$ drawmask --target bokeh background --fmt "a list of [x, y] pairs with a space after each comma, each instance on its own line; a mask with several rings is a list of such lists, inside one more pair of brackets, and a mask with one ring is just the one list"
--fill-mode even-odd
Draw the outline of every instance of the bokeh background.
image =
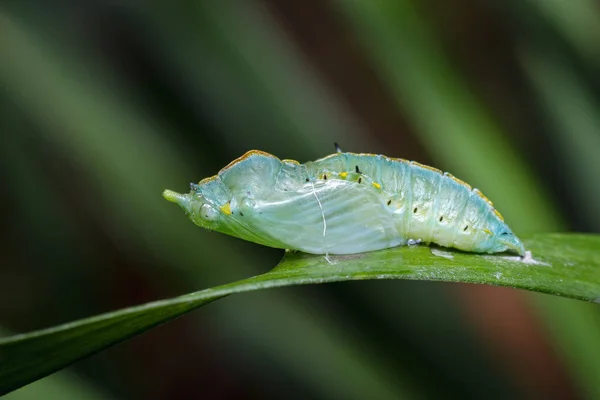
[[[198, 290], [268, 271], [283, 253], [199, 229], [160, 196], [163, 188], [186, 191], [189, 183], [211, 175], [247, 150], [258, 149], [303, 162], [334, 152], [333, 141], [347, 151], [378, 153], [415, 160], [449, 171], [485, 191], [518, 234], [552, 231], [600, 232], [600, 4], [593, 0], [457, 0], [445, 2], [430, 0], [198, 0], [187, 2], [146, 2], [130, 0], [4, 0], [0, 6], [0, 327], [13, 332], [29, 331], [120, 308]], [[600, 398], [600, 307], [592, 304], [485, 286], [399, 281], [373, 281], [290, 288], [231, 296], [126, 342], [12, 394], [7, 399], [274, 399], [525, 398], [566, 399]]]

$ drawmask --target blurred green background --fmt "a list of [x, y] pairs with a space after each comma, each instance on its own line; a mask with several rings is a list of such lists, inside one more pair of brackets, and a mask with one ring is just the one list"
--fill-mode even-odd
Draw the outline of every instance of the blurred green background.
[[[592, 0], [455, 1], [413, 0], [200, 0], [184, 2], [6, 0], [0, 3], [0, 211], [0, 327], [13, 332], [30, 331], [111, 310], [190, 292], [268, 271], [283, 253], [196, 228], [178, 209], [160, 197], [164, 188], [182, 191], [252, 148], [304, 162], [329, 154], [337, 141], [345, 151], [378, 153], [415, 160], [449, 171], [486, 192], [518, 234], [552, 231], [600, 232], [600, 4]], [[399, 281], [373, 281], [280, 289], [230, 297], [101, 353], [5, 397], [9, 399], [267, 399], [530, 398], [561, 399], [600, 398], [600, 308], [592, 304], [485, 286]]]

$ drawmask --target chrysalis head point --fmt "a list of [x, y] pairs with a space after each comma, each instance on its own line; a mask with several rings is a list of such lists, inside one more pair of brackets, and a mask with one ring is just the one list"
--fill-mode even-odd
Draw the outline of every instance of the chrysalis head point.
[[163, 193], [163, 197], [167, 200], [176, 204], [183, 208], [186, 212], [190, 212], [190, 200], [189, 195], [181, 194], [167, 189]]

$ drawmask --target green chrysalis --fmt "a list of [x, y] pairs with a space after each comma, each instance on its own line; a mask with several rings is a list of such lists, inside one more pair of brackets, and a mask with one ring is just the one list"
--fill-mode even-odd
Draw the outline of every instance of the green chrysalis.
[[293, 160], [283, 160], [262, 151], [252, 150], [229, 164], [216, 175], [191, 186], [191, 191], [184, 195], [166, 189], [162, 196], [181, 206], [192, 221], [202, 227], [271, 247], [296, 250], [316, 254], [352, 254], [416, 243], [432, 243], [471, 252], [488, 253], [512, 251], [522, 256], [526, 253], [523, 244], [512, 232], [494, 206], [481, 192], [449, 174], [415, 162], [378, 155], [339, 152], [315, 161], [301, 164]]

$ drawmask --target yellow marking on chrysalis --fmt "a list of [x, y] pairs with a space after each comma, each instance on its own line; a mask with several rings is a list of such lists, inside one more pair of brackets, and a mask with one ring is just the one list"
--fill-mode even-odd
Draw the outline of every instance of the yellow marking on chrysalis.
[[495, 209], [493, 211], [498, 218], [503, 222], [504, 222], [504, 219], [502, 215]]
[[215, 175], [214, 176], [208, 177], [201, 180], [198, 184], [200, 186], [205, 184], [216, 179], [219, 176]]
[[231, 215], [232, 214], [231, 207], [229, 202], [226, 203], [226, 204], [220, 207], [221, 211], [227, 215]]
[[337, 157], [341, 155], [364, 156], [378, 156], [378, 154], [368, 153], [343, 152], [341, 153], [336, 152], [321, 158], [315, 161], [315, 163]]
[[273, 158], [279, 160], [279, 158], [269, 153], [263, 151], [257, 150], [250, 150], [243, 155], [232, 161], [226, 166], [219, 171], [219, 175], [223, 173], [235, 165], [245, 160], [252, 156], [258, 155], [263, 156], [269, 158]]
[[411, 161], [411, 165], [412, 165], [428, 170], [442, 174], [443, 173], [442, 171], [438, 169], [427, 165], [421, 164], [415, 161]]
[[491, 236], [492, 235], [494, 234], [488, 229], [483, 229], [483, 232]]
[[375, 182], [372, 183], [373, 187], [375, 187], [377, 189], [381, 189], [381, 185], [379, 183]]
[[410, 161], [405, 159], [399, 158], [395, 158], [391, 157], [383, 156], [383, 158], [389, 161], [393, 161], [402, 163], [406, 164], [410, 164]]
[[473, 191], [486, 202], [491, 206], [493, 207], [493, 203], [484, 195], [483, 194], [480, 190], [476, 189], [473, 190]]
[[283, 163], [287, 163], [296, 165], [300, 165], [301, 164], [297, 161], [292, 159], [285, 159], [281, 160], [282, 162]]
[[467, 183], [456, 177], [450, 174], [448, 174], [448, 177], [460, 185], [464, 186], [465, 187], [469, 190], [471, 190], [471, 186]]
[[346, 179], [347, 175], [348, 177], [348, 172], [340, 172], [339, 175], [339, 177], [343, 178], [341, 179]]

